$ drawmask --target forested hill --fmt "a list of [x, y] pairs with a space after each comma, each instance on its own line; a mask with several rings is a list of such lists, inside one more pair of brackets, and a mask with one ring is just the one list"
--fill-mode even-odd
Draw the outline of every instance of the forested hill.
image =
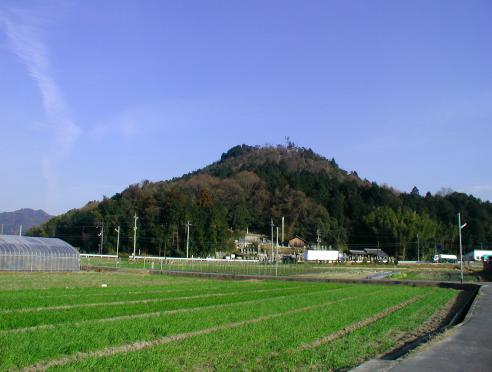
[[292, 145], [257, 147], [243, 145], [234, 147], [222, 155], [220, 160], [202, 169], [169, 181], [155, 182], [144, 181], [131, 186], [110, 198], [92, 202], [79, 209], [72, 210], [30, 231], [32, 235], [57, 236], [86, 251], [98, 251], [100, 225], [104, 222], [105, 236], [103, 251], [108, 252], [114, 249], [116, 239], [115, 226], [121, 226], [121, 247], [123, 252], [133, 251], [133, 215], [139, 216], [137, 244], [143, 253], [152, 254], [183, 255], [185, 248], [186, 222], [190, 220], [190, 249], [193, 254], [203, 256], [218, 250], [232, 249], [233, 243], [246, 230], [263, 233], [269, 236], [271, 219], [277, 224], [285, 217], [286, 239], [296, 235], [314, 243], [318, 229], [323, 244], [343, 249], [379, 246], [391, 254], [407, 259], [415, 257], [418, 233], [422, 255], [428, 258], [434, 253], [434, 248], [438, 242], [446, 252], [454, 252], [457, 248], [456, 214], [461, 211], [462, 219], [468, 223], [463, 237], [466, 248], [492, 242], [492, 204], [462, 193], [451, 193], [447, 195], [420, 195], [416, 187], [408, 194], [359, 178], [356, 172], [348, 172], [340, 168], [334, 159], [329, 160], [308, 149]]

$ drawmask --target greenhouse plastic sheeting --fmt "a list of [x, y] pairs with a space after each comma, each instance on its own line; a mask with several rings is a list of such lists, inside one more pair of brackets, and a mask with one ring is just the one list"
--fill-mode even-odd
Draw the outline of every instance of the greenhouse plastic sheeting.
[[0, 235], [0, 271], [79, 271], [80, 265], [79, 253], [74, 247], [60, 239], [54, 238], [46, 238], [28, 237], [9, 235]]

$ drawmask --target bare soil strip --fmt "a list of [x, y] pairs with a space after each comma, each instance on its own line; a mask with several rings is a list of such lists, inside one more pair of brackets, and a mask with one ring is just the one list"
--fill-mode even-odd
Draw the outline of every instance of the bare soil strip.
[[[109, 348], [88, 352], [79, 352], [62, 358], [39, 362], [24, 369], [25, 372], [43, 371], [53, 367], [66, 365], [71, 362], [87, 359], [93, 357], [107, 357], [118, 354], [133, 352], [152, 347], [186, 339], [191, 337], [207, 335], [216, 332], [240, 327], [246, 325], [258, 323], [272, 319], [300, 313], [361, 297], [360, 295], [345, 298], [340, 300], [331, 301], [320, 304], [308, 306], [291, 310], [285, 312], [262, 316], [257, 318], [236, 322], [226, 324], [190, 332], [183, 333], [147, 341], [141, 341]], [[366, 295], [372, 295], [374, 292]]]
[[45, 307], [22, 308], [18, 309], [9, 309], [0, 311], [0, 314], [4, 314], [21, 313], [57, 310], [64, 310], [76, 308], [122, 305], [131, 304], [138, 304], [169, 301], [174, 300], [183, 300], [200, 298], [211, 297], [217, 297], [247, 293], [257, 293], [273, 291], [281, 291], [289, 289], [297, 289], [306, 287], [304, 286], [298, 286], [296, 287], [280, 288], [264, 289], [248, 291], [242, 291], [226, 292], [202, 294], [203, 295], [188, 296], [165, 298], [155, 298], [139, 300], [119, 301], [108, 302], [88, 303], [68, 305], [61, 305]]
[[[71, 322], [67, 322], [52, 324], [44, 324], [36, 326], [10, 329], [0, 331], [0, 335], [12, 333], [20, 333], [31, 332], [39, 330], [54, 329], [60, 327], [69, 325], [72, 326], [78, 326], [86, 324], [102, 323], [111, 322], [134, 319], [138, 319], [150, 317], [156, 317], [164, 315], [169, 315], [188, 312], [195, 312], [204, 309], [222, 308], [237, 305], [261, 303], [266, 301], [304, 295], [304, 293], [295, 293], [292, 294], [274, 297], [270, 297], [261, 299], [242, 301], [223, 304], [210, 305], [198, 307], [186, 308], [156, 312], [144, 313], [127, 315], [105, 318], [87, 320]], [[313, 294], [321, 292], [331, 292], [343, 289], [345, 288], [337, 288], [335, 289], [324, 289], [310, 292], [309, 294]]]

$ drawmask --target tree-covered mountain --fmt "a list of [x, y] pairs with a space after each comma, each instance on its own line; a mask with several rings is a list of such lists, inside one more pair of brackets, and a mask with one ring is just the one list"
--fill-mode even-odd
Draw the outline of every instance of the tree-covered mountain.
[[33, 227], [40, 225], [53, 217], [44, 211], [42, 210], [34, 210], [29, 208], [25, 208], [11, 212], [0, 212], [0, 233], [3, 227], [3, 234], [19, 234], [20, 228], [22, 224], [23, 231], [27, 231]]
[[202, 169], [169, 181], [155, 182], [144, 181], [130, 186], [122, 192], [101, 201], [94, 201], [79, 209], [72, 210], [51, 220], [30, 232], [34, 235], [61, 237], [84, 251], [98, 251], [100, 239], [98, 234], [103, 223], [105, 231], [103, 251], [114, 251], [116, 238], [115, 227], [121, 226], [121, 251], [132, 252], [134, 215], [137, 214], [137, 247], [144, 253], [155, 255], [184, 255], [187, 224], [190, 220], [190, 249], [192, 254], [201, 256], [233, 248], [233, 242], [247, 229], [270, 236], [271, 219], [277, 224], [285, 217], [286, 238], [297, 235], [313, 243], [319, 234], [323, 244], [343, 249], [379, 246], [391, 254], [406, 259], [415, 257], [418, 238], [422, 256], [430, 258], [437, 243], [450, 253], [457, 250], [456, 213], [461, 212], [463, 221], [469, 222], [463, 237], [467, 247], [492, 242], [492, 204], [462, 193], [420, 195], [416, 187], [408, 194], [359, 178], [356, 172], [348, 172], [340, 168], [334, 159], [328, 160], [309, 149], [289, 146], [237, 146], [224, 153], [220, 160]]

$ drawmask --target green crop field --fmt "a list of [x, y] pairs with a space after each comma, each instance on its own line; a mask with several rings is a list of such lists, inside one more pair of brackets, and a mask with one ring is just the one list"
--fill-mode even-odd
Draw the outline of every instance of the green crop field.
[[96, 273], [83, 272], [75, 274], [0, 274], [0, 370], [238, 370], [305, 369], [324, 370], [350, 367], [395, 347], [405, 335], [421, 326], [456, 295], [456, 291], [439, 288], [274, 281], [233, 281], [202, 279], [138, 273]]

